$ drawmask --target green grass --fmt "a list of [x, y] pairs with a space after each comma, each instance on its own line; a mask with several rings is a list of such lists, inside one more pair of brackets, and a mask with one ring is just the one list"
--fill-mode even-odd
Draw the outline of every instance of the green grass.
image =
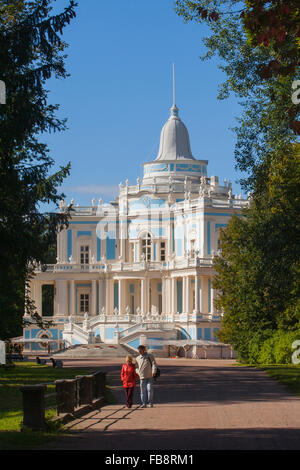
[[[36, 432], [26, 431], [20, 432], [22, 421], [22, 395], [19, 388], [23, 385], [54, 382], [55, 380], [62, 379], [73, 378], [77, 375], [85, 375], [90, 373], [95, 369], [87, 368], [64, 368], [58, 369], [45, 365], [40, 365], [33, 363], [20, 363], [16, 362], [15, 367], [9, 368], [0, 367], [0, 450], [27, 448], [47, 442], [61, 431], [58, 427], [50, 423], [49, 419], [55, 416], [55, 409], [46, 410], [46, 416], [48, 427], [45, 432]], [[55, 397], [46, 402], [46, 406], [50, 406], [54, 404]], [[47, 393], [54, 391], [54, 384], [47, 387]]]
[[259, 367], [266, 371], [268, 375], [275, 379], [284, 385], [292, 392], [299, 396], [300, 396], [300, 365], [286, 364], [281, 365], [262, 365]]
[[300, 364], [296, 365], [297, 364], [256, 364], [258, 365], [243, 363], [236, 363], [235, 365], [239, 367], [252, 367], [261, 369], [265, 371], [268, 375], [284, 385], [293, 393], [300, 397]]

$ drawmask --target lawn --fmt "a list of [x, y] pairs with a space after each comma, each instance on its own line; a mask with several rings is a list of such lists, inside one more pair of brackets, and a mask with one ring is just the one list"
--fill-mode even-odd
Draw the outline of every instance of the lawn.
[[263, 365], [259, 367], [266, 371], [268, 375], [275, 379], [286, 386], [289, 390], [299, 396], [300, 396], [300, 365], [286, 364], [280, 365]]
[[[77, 375], [87, 375], [95, 369], [87, 368], [65, 368], [57, 369], [47, 365], [40, 365], [33, 363], [21, 363], [16, 362], [14, 368], [0, 368], [0, 450], [11, 449], [20, 449], [29, 448], [34, 445], [42, 444], [48, 441], [60, 432], [58, 428], [50, 426], [48, 430], [44, 432], [20, 432], [22, 420], [22, 395], [19, 389], [21, 385], [29, 384], [50, 383], [56, 380], [61, 379], [73, 378]], [[46, 411], [46, 418], [50, 418], [55, 415], [54, 409]], [[55, 388], [54, 384], [47, 387], [47, 393], [51, 392]], [[47, 401], [46, 405], [52, 404]]]

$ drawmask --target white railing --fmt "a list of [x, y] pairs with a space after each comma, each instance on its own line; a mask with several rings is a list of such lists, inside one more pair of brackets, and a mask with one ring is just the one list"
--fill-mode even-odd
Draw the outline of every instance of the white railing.
[[159, 330], [164, 331], [169, 330], [167, 331], [174, 329], [174, 324], [170, 322], [171, 323], [153, 322], [142, 322], [144, 323], [139, 323], [132, 326], [124, 330], [119, 332], [119, 337], [120, 339], [124, 339], [133, 334], [137, 332], [141, 332], [149, 330]]
[[89, 338], [89, 333], [83, 328], [78, 325], [73, 323], [68, 323], [70, 324], [65, 324], [64, 330], [63, 334], [64, 332], [69, 333], [71, 333], [72, 332], [76, 340], [81, 341], [84, 343], [87, 343]]
[[135, 262], [123, 262], [121, 261], [108, 263], [106, 262], [100, 262], [86, 265], [71, 263], [59, 263], [55, 265], [43, 265], [45, 267], [37, 266], [35, 270], [37, 272], [62, 272], [60, 271], [78, 273], [83, 272], [87, 272], [91, 273], [96, 272], [111, 272], [130, 271], [130, 272], [147, 270], [152, 271], [157, 271], [190, 267], [212, 266], [213, 260], [213, 255], [205, 258], [195, 257], [184, 257], [165, 262], [155, 261], [145, 262], [147, 261]]

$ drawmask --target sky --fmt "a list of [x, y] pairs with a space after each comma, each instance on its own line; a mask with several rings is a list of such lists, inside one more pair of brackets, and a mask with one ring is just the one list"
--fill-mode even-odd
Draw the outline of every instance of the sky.
[[[47, 83], [49, 102], [61, 105], [57, 116], [68, 119], [68, 131], [44, 135], [42, 140], [48, 144], [55, 165], [52, 171], [71, 161], [71, 173], [62, 186], [68, 204], [73, 197], [76, 204], [90, 205], [93, 198], [101, 198], [106, 202], [112, 201], [117, 194], [119, 183], [128, 179], [131, 184], [135, 184], [137, 176], [142, 177], [142, 163], [156, 159], [159, 146], [160, 132], [169, 115], [169, 110], [172, 104], [172, 64], [175, 63], [176, 86], [176, 103], [179, 109], [179, 115], [189, 131], [192, 152], [195, 158], [208, 160], [208, 176], [218, 175], [222, 184], [224, 177], [233, 182], [233, 193], [241, 193], [240, 185], [236, 182], [240, 176], [235, 170], [234, 152], [235, 134], [229, 129], [236, 124], [235, 118], [242, 112], [235, 96], [223, 101], [217, 100], [218, 86], [227, 78], [218, 68], [218, 59], [202, 62], [199, 57], [206, 52], [201, 39], [208, 32], [203, 25], [185, 22], [174, 12], [174, 0], [78, 0], [77, 18], [65, 28], [63, 38], [68, 43], [66, 67], [70, 77], [64, 80], [52, 79]], [[67, 4], [67, 0], [57, 0], [56, 9], [61, 9]]]

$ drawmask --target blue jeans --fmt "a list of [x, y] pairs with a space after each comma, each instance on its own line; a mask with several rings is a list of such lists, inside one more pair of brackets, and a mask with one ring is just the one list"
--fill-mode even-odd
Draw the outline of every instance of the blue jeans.
[[147, 379], [141, 379], [140, 382], [140, 387], [141, 399], [142, 405], [146, 405], [147, 403], [147, 399], [148, 397], [148, 402], [149, 404], [153, 404], [153, 379], [151, 378]]

